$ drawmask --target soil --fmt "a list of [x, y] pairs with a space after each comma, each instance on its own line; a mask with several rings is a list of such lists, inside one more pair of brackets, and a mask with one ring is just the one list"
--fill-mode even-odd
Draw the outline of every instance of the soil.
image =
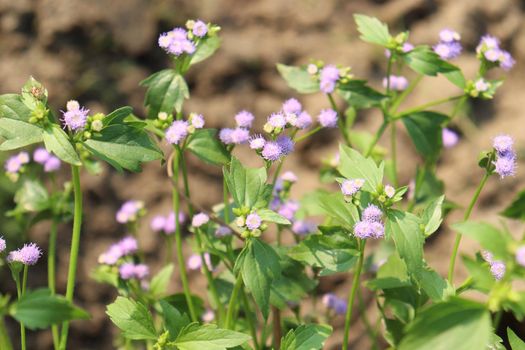
[[[525, 87], [525, 2], [516, 0], [392, 0], [356, 1], [331, 0], [203, 1], [92, 0], [88, 2], [79, 0], [1, 1], [0, 6], [0, 93], [17, 92], [30, 75], [43, 82], [50, 92], [50, 104], [61, 110], [68, 99], [77, 99], [93, 111], [108, 112], [122, 105], [131, 105], [137, 115], [144, 115], [143, 101], [144, 89], [137, 84], [153, 72], [169, 65], [168, 57], [157, 47], [157, 34], [183, 24], [187, 18], [200, 18], [221, 25], [222, 48], [211, 58], [191, 69], [188, 78], [192, 96], [184, 109], [204, 114], [208, 126], [219, 128], [233, 125], [233, 115], [241, 109], [249, 109], [258, 117], [256, 128], [261, 128], [266, 116], [277, 110], [286, 98], [297, 97], [313, 116], [327, 106], [327, 101], [320, 95], [298, 96], [288, 88], [275, 69], [275, 63], [304, 64], [312, 58], [350, 66], [356, 76], [370, 79], [372, 85], [379, 86], [385, 71], [385, 62], [382, 49], [359, 41], [352, 17], [353, 13], [364, 13], [378, 17], [397, 30], [409, 29], [412, 43], [435, 43], [440, 29], [450, 27], [460, 31], [466, 52], [455, 62], [472, 78], [477, 68], [474, 49], [481, 35], [490, 33], [501, 38], [503, 44], [516, 58], [517, 64], [492, 101], [472, 103], [466, 111], [473, 122], [466, 129], [462, 123], [463, 138], [456, 148], [445, 151], [438, 168], [439, 177], [446, 182], [446, 197], [462, 206], [466, 205], [483, 173], [477, 166], [477, 156], [481, 150], [489, 148], [492, 137], [500, 133], [508, 133], [514, 136], [522, 154], [525, 143], [523, 102]], [[104, 312], [105, 306], [115, 298], [115, 291], [91, 280], [89, 274], [101, 252], [111, 243], [125, 234], [125, 229], [114, 221], [114, 214], [122, 202], [129, 199], [141, 199], [147, 204], [148, 213], [139, 230], [140, 243], [154, 272], [162, 263], [158, 253], [163, 241], [147, 227], [152, 215], [169, 212], [171, 187], [164, 168], [155, 162], [146, 165], [140, 174], [120, 174], [106, 166], [101, 176], [83, 175], [85, 213], [76, 300], [92, 314], [92, 320], [72, 323], [70, 349], [113, 349], [112, 337], [116, 332]], [[295, 197], [319, 187], [318, 172], [323, 158], [334, 154], [337, 148], [336, 131], [323, 131], [313, 139], [297, 146], [298, 150], [285, 161], [284, 169], [293, 171], [301, 178], [294, 190]], [[472, 217], [495, 223], [499, 222], [497, 214], [525, 184], [523, 174], [503, 181], [491, 178]], [[221, 179], [219, 170], [189, 157], [190, 181], [195, 202], [207, 208], [221, 200]], [[447, 229], [441, 229], [427, 246], [426, 259], [444, 276], [448, 265], [443, 256], [450, 256], [453, 234]], [[412, 106], [450, 95], [454, 90], [445, 79], [426, 78], [417, 92], [407, 100], [406, 106]], [[400, 182], [405, 185], [410, 181], [420, 160], [404, 130], [399, 130]], [[70, 227], [64, 226], [60, 228], [58, 284], [63, 289], [66, 283]], [[341, 275], [325, 279], [320, 286], [320, 294], [333, 287], [340, 298], [347, 295], [350, 282], [348, 276]], [[356, 129], [375, 131], [382, 120], [376, 112], [363, 112], [358, 117]], [[29, 349], [51, 349], [50, 332], [36, 332], [29, 335]], [[357, 320], [351, 335], [352, 349], [368, 348], [368, 342], [362, 324]], [[325, 349], [338, 349], [342, 336], [342, 316], [330, 320], [335, 330]], [[29, 237], [45, 246], [48, 227], [43, 223], [29, 233]], [[43, 270], [32, 274], [32, 285], [44, 285], [46, 278]], [[192, 273], [192, 287], [197, 294], [205, 283]], [[461, 247], [462, 252], [473, 253], [478, 247], [465, 239]], [[256, 165], [249, 153], [241, 150], [237, 155], [249, 164]], [[446, 221], [455, 222], [461, 218], [462, 210], [455, 210]], [[517, 222], [508, 222], [510, 230], [518, 234], [522, 228]], [[174, 276], [170, 291], [181, 291], [178, 277]], [[459, 266], [456, 279], [461, 280], [467, 273]], [[375, 308], [372, 302], [368, 316], [374, 321]], [[388, 146], [388, 136], [380, 142]]]

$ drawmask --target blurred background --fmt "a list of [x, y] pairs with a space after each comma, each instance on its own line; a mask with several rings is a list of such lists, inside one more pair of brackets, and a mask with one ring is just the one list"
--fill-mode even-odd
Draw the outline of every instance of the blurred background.
[[[313, 116], [329, 105], [323, 96], [297, 96], [277, 74], [276, 63], [305, 64], [313, 57], [331, 63], [351, 66], [355, 77], [368, 79], [379, 88], [387, 66], [383, 49], [359, 41], [352, 15], [357, 12], [375, 16], [388, 23], [392, 32], [410, 29], [410, 42], [417, 44], [436, 44], [440, 28], [448, 27], [461, 33], [464, 52], [454, 63], [462, 67], [468, 77], [473, 77], [478, 67], [474, 50], [481, 36], [487, 33], [500, 37], [503, 47], [511, 52], [517, 62], [493, 100], [471, 102], [464, 111], [476, 126], [463, 131], [459, 145], [444, 152], [438, 168], [438, 176], [445, 181], [447, 197], [462, 206], [466, 205], [483, 173], [476, 165], [479, 151], [490, 148], [492, 137], [500, 133], [513, 135], [522, 154], [525, 142], [523, 101], [525, 97], [525, 1], [513, 0], [322, 0], [268, 0], [264, 1], [204, 0], [151, 1], [145, 0], [0, 0], [0, 93], [17, 92], [31, 74], [48, 88], [51, 104], [56, 110], [65, 109], [66, 100], [75, 99], [95, 112], [109, 112], [123, 105], [131, 105], [138, 116], [144, 116], [143, 100], [145, 89], [137, 84], [151, 73], [169, 66], [169, 58], [157, 45], [158, 34], [184, 24], [187, 19], [198, 18], [221, 25], [222, 47], [213, 57], [191, 68], [187, 78], [192, 93], [184, 111], [203, 113], [208, 127], [234, 126], [233, 116], [242, 109], [252, 111], [257, 117], [256, 128], [261, 128], [270, 113], [279, 110], [283, 101], [290, 97], [298, 98]], [[105, 313], [105, 306], [116, 297], [113, 289], [94, 282], [89, 276], [100, 254], [113, 242], [125, 234], [125, 228], [115, 222], [115, 212], [125, 200], [138, 199], [145, 202], [148, 212], [140, 227], [139, 241], [153, 272], [160, 267], [159, 247], [164, 241], [149, 229], [149, 220], [156, 214], [167, 214], [170, 209], [170, 183], [159, 161], [146, 165], [140, 174], [120, 174], [105, 166], [101, 176], [83, 174], [85, 218], [82, 233], [81, 254], [76, 295], [78, 303], [92, 314], [92, 320], [72, 323], [70, 349], [112, 349], [112, 335], [115, 331]], [[298, 146], [297, 152], [287, 158], [284, 169], [294, 171], [301, 179], [293, 190], [296, 198], [320, 186], [318, 173], [323, 158], [333, 156], [337, 148], [337, 132], [326, 130]], [[483, 192], [473, 217], [497, 223], [497, 215], [525, 185], [522, 161], [517, 176], [500, 181], [493, 177]], [[207, 208], [221, 200], [221, 179], [219, 170], [189, 157], [191, 193], [197, 203]], [[21, 242], [29, 238], [46, 247], [49, 225], [41, 224], [25, 233], [2, 213], [12, 208], [13, 185], [0, 174], [0, 233]], [[412, 106], [455, 94], [455, 87], [443, 78], [425, 78], [405, 104]], [[445, 275], [453, 238], [452, 233], [442, 228], [427, 246], [426, 256], [429, 264]], [[419, 160], [405, 131], [399, 129], [401, 184], [409, 183]], [[57, 281], [62, 292], [66, 282], [70, 227], [63, 225], [59, 229], [59, 256]], [[344, 274], [325, 279], [319, 288], [320, 294], [332, 289], [341, 297], [346, 297], [350, 282]], [[375, 132], [382, 120], [379, 113], [372, 111], [359, 114], [356, 129]], [[29, 349], [51, 349], [51, 339], [49, 331], [29, 334]], [[353, 349], [367, 348], [366, 334], [359, 323], [351, 334]], [[331, 320], [336, 329], [326, 348], [338, 349], [344, 319], [340, 316]], [[30, 285], [43, 286], [47, 282], [44, 262], [31, 272]], [[14, 292], [14, 287], [5, 268], [0, 273], [0, 292]], [[192, 288], [199, 294], [204, 282], [192, 273]], [[517, 235], [524, 229], [516, 222], [508, 222], [510, 230]], [[472, 252], [478, 249], [465, 239], [461, 251]], [[255, 164], [250, 154], [241, 150], [238, 154], [244, 161]], [[449, 215], [448, 222], [459, 220], [461, 213], [457, 211]], [[176, 275], [171, 286], [173, 292], [181, 289]], [[465, 271], [459, 267], [457, 280], [465, 277]], [[370, 318], [375, 319], [375, 306], [371, 303]], [[59, 178], [67, 179], [69, 175], [65, 167]], [[442, 111], [451, 111], [451, 106], [444, 105]], [[503, 322], [516, 322], [507, 316]], [[504, 74], [498, 69], [495, 78]], [[387, 137], [380, 143], [388, 145]]]

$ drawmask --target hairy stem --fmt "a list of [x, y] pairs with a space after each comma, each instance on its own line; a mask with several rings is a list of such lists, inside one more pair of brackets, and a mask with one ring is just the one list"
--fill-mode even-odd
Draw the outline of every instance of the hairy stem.
[[[80, 167], [72, 165], [71, 168], [74, 193], [74, 210], [73, 227], [70, 253], [70, 257], [66, 293], [66, 299], [73, 302], [75, 284], [80, 241], [82, 217], [82, 195], [80, 181]], [[69, 321], [64, 322], [62, 327], [60, 349], [62, 350], [66, 350], [69, 326]]]
[[357, 290], [359, 287], [359, 282], [364, 260], [364, 255], [366, 240], [360, 240], [360, 254], [359, 256], [356, 270], [354, 274], [351, 291], [349, 295], [348, 300], [347, 311], [345, 316], [344, 335], [342, 350], [348, 350], [348, 344], [350, 327], [354, 302]]
[[[490, 175], [488, 171], [486, 171], [472, 198], [468, 207], [464, 215], [463, 220], [464, 221], [468, 220], [470, 216], [474, 206], [478, 199], [480, 194]], [[453, 281], [455, 266], [456, 258], [462, 236], [460, 233], [457, 233], [456, 236], [452, 254], [450, 259], [448, 275], [448, 281], [453, 285]]]

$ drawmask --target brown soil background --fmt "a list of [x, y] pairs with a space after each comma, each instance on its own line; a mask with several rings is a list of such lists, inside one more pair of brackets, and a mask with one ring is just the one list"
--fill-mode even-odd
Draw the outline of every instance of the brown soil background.
[[[71, 0], [1, 0], [0, 5], [0, 93], [17, 92], [31, 74], [49, 88], [51, 105], [60, 110], [68, 99], [77, 99], [94, 111], [108, 112], [122, 105], [132, 105], [138, 115], [144, 115], [143, 101], [144, 91], [137, 83], [153, 72], [167, 66], [168, 58], [156, 45], [158, 33], [168, 30], [190, 18], [201, 18], [221, 25], [222, 48], [211, 58], [191, 69], [188, 78], [192, 96], [185, 110], [203, 113], [209, 127], [233, 126], [233, 114], [242, 109], [252, 110], [258, 118], [256, 127], [260, 128], [267, 115], [278, 109], [283, 99], [296, 96], [313, 116], [328, 105], [322, 96], [297, 96], [286, 85], [275, 70], [275, 63], [302, 64], [313, 58], [351, 66], [356, 76], [370, 79], [373, 85], [379, 86], [386, 66], [382, 49], [358, 41], [352, 13], [366, 13], [380, 18], [396, 30], [407, 29], [411, 31], [410, 42], [435, 44], [438, 31], [444, 27], [454, 28], [461, 33], [466, 52], [455, 62], [466, 70], [466, 76], [472, 76], [478, 67], [473, 51], [480, 36], [488, 32], [501, 38], [504, 46], [511, 51], [518, 62], [493, 101], [472, 103], [468, 111], [478, 128], [467, 133], [456, 148], [444, 152], [437, 173], [445, 181], [447, 198], [465, 206], [483, 173], [476, 165], [478, 152], [489, 147], [493, 136], [499, 133], [508, 133], [514, 136], [522, 152], [525, 144], [523, 101], [525, 88], [525, 1], [511, 0], [419, 0], [361, 1], [311, 0], [223, 1]], [[101, 177], [84, 174], [85, 214], [76, 298], [93, 316], [90, 321], [72, 323], [70, 349], [112, 349], [111, 337], [116, 331], [104, 313], [105, 306], [115, 298], [115, 292], [90, 280], [89, 275], [101, 251], [126, 232], [114, 221], [114, 213], [123, 201], [134, 198], [144, 200], [149, 212], [140, 229], [140, 243], [154, 272], [160, 265], [161, 238], [149, 231], [148, 222], [155, 213], [168, 213], [170, 187], [164, 170], [157, 162], [146, 165], [140, 174], [119, 174], [107, 167]], [[337, 148], [336, 131], [324, 131], [303, 145], [286, 161], [284, 169], [296, 172], [301, 178], [293, 193], [297, 197], [318, 187], [318, 171], [322, 158], [333, 154]], [[472, 217], [498, 223], [497, 214], [525, 184], [521, 163], [519, 176], [501, 182], [494, 177], [483, 192]], [[194, 199], [202, 206], [209, 207], [220, 200], [220, 173], [190, 157], [190, 179]], [[440, 230], [427, 246], [426, 258], [441, 274], [446, 274], [453, 236], [448, 230]], [[415, 105], [454, 94], [452, 84], [440, 78], [425, 80], [405, 105]], [[419, 160], [404, 130], [399, 130], [401, 183], [408, 183]], [[69, 239], [69, 227], [60, 227], [58, 284], [64, 288], [66, 282]], [[335, 286], [338, 296], [346, 296], [351, 282], [344, 275], [322, 281], [320, 294]], [[380, 117], [375, 111], [359, 114], [356, 129], [375, 131], [380, 123]], [[50, 349], [51, 340], [48, 331], [29, 334], [29, 349]], [[368, 344], [361, 324], [357, 322], [351, 337], [353, 350], [367, 348]], [[343, 319], [338, 317], [330, 320], [336, 329], [326, 348], [339, 349]], [[30, 238], [46, 246], [47, 225], [40, 225], [28, 234]], [[44, 285], [46, 278], [43, 263], [42, 270], [31, 275], [31, 285]], [[4, 270], [0, 289], [14, 291]], [[203, 283], [192, 273], [192, 288], [196, 291], [202, 290]], [[510, 229], [518, 235], [524, 229], [518, 222], [508, 222]], [[473, 252], [477, 247], [464, 239], [462, 252]], [[446, 222], [458, 221], [462, 211], [455, 211]], [[171, 291], [181, 290], [178, 279], [174, 275]], [[458, 280], [465, 276], [465, 270], [458, 268]], [[249, 163], [248, 153], [238, 155]], [[374, 319], [375, 313], [373, 305], [369, 316]], [[387, 146], [388, 137], [381, 141]]]

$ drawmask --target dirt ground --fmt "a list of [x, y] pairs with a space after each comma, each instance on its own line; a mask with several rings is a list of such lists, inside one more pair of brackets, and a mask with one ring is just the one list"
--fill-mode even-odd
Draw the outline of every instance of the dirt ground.
[[[447, 198], [465, 206], [483, 174], [476, 164], [479, 152], [490, 147], [492, 137], [500, 132], [514, 135], [522, 155], [525, 143], [523, 102], [525, 87], [525, 2], [516, 0], [377, 0], [373, 1], [313, 0], [221, 1], [73, 0], [0, 0], [0, 93], [17, 92], [31, 74], [49, 89], [51, 105], [61, 110], [68, 99], [77, 99], [94, 111], [108, 112], [121, 105], [132, 105], [138, 115], [144, 115], [143, 101], [144, 89], [138, 86], [139, 81], [169, 64], [168, 58], [157, 46], [157, 34], [183, 24], [187, 18], [201, 18], [221, 25], [222, 48], [212, 58], [192, 68], [188, 78], [192, 96], [185, 109], [204, 114], [208, 126], [220, 128], [233, 125], [233, 114], [242, 109], [249, 109], [258, 117], [256, 127], [261, 127], [267, 115], [277, 110], [287, 97], [298, 97], [312, 116], [328, 106], [323, 96], [297, 96], [287, 87], [275, 69], [275, 63], [302, 64], [313, 58], [350, 66], [356, 76], [370, 79], [378, 87], [386, 69], [382, 50], [358, 40], [352, 13], [364, 13], [378, 17], [397, 30], [409, 29], [412, 43], [435, 43], [440, 29], [450, 27], [461, 33], [466, 52], [456, 61], [471, 77], [477, 69], [474, 49], [481, 35], [488, 33], [498, 36], [518, 62], [493, 101], [469, 105], [470, 115], [477, 127], [467, 130], [459, 146], [444, 152], [438, 171], [439, 177], [445, 181]], [[149, 219], [155, 214], [169, 212], [170, 186], [163, 168], [156, 162], [145, 166], [141, 174], [119, 174], [106, 167], [102, 176], [83, 175], [86, 218], [84, 222], [76, 300], [94, 316], [90, 321], [74, 323], [71, 332], [71, 349], [112, 349], [111, 336], [115, 332], [103, 309], [115, 296], [113, 291], [92, 281], [88, 276], [101, 251], [126, 232], [114, 221], [114, 213], [122, 202], [128, 199], [140, 199], [146, 202], [149, 213], [140, 230], [140, 242], [154, 271], [161, 264], [157, 252], [163, 240], [148, 229]], [[287, 159], [283, 169], [295, 171], [301, 179], [293, 192], [297, 197], [318, 187], [318, 172], [322, 158], [333, 154], [337, 148], [336, 131], [324, 131], [312, 140], [298, 146], [298, 151]], [[518, 176], [502, 181], [491, 178], [472, 217], [498, 223], [497, 214], [525, 184], [522, 161]], [[194, 199], [202, 206], [209, 207], [220, 200], [220, 172], [190, 157], [190, 179]], [[448, 230], [440, 230], [427, 248], [426, 258], [430, 264], [445, 276], [447, 267], [443, 257], [450, 254], [453, 236]], [[405, 104], [411, 106], [450, 95], [454, 91], [445, 79], [425, 79], [418, 91]], [[408, 184], [419, 160], [404, 130], [399, 130], [401, 183]], [[69, 240], [69, 227], [60, 227], [60, 256], [58, 284], [65, 286]], [[359, 114], [357, 129], [375, 131], [382, 120], [376, 112]], [[334, 285], [339, 296], [346, 296], [351, 281], [338, 275], [323, 282], [322, 290]], [[30, 335], [30, 349], [50, 349], [51, 341], [49, 331]], [[367, 339], [359, 322], [351, 336], [353, 349], [366, 349]], [[326, 348], [337, 349], [341, 338], [342, 316], [331, 320], [336, 329]], [[37, 242], [46, 242], [47, 228], [44, 224], [29, 234]], [[465, 240], [460, 249], [464, 252], [473, 252], [477, 247]], [[521, 234], [523, 227], [516, 222], [508, 222], [510, 229]], [[194, 290], [201, 289], [202, 282], [192, 274]], [[462, 211], [454, 211], [447, 222], [459, 220]], [[45, 273], [34, 277], [34, 284], [45, 283]], [[181, 289], [175, 277], [171, 287], [174, 292]], [[458, 281], [466, 274], [461, 267], [458, 271]], [[250, 159], [241, 151], [238, 156], [249, 163]], [[370, 315], [372, 321], [375, 316], [372, 305]], [[389, 144], [386, 137], [380, 143]]]

